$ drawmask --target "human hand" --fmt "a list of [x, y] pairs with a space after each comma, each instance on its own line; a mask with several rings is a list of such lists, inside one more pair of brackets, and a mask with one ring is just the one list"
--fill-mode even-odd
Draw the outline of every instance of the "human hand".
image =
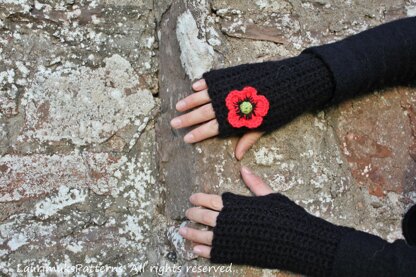
[[[211, 227], [215, 227], [218, 214], [223, 209], [223, 204], [221, 196], [212, 194], [198, 193], [191, 195], [190, 201], [194, 206], [200, 206], [191, 208], [186, 211], [186, 217], [192, 221], [200, 223]], [[180, 235], [196, 244], [192, 250], [198, 255], [206, 258], [210, 258], [211, 249], [213, 237], [213, 231], [198, 230], [187, 227], [182, 227], [179, 231]], [[247, 167], [241, 167], [241, 174], [246, 185], [255, 196], [259, 196], [268, 195], [274, 191], [259, 177], [252, 173]]]
[[[187, 143], [195, 143], [219, 135], [219, 127], [211, 101], [208, 92], [208, 88], [204, 79], [201, 79], [192, 84], [192, 88], [196, 92], [179, 101], [176, 105], [176, 109], [180, 112], [186, 112], [186, 113], [171, 120], [171, 126], [176, 129], [194, 126], [203, 123], [185, 135], [184, 140]], [[238, 140], [235, 151], [235, 156], [238, 160], [242, 159], [244, 155], [255, 143], [263, 134], [263, 132], [253, 131], [245, 134]]]

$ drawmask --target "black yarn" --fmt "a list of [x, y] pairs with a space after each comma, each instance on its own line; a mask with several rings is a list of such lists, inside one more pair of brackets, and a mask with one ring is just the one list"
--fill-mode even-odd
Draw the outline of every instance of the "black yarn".
[[[323, 62], [318, 58], [310, 54], [303, 54], [296, 57], [277, 61], [271, 61], [259, 63], [245, 64], [223, 69], [213, 70], [202, 75], [206, 81], [209, 93], [219, 126], [220, 136], [223, 137], [245, 133], [250, 130], [271, 131], [289, 122], [297, 116], [309, 110], [317, 108], [327, 102], [332, 96], [334, 88], [331, 73]], [[241, 128], [235, 128], [229, 124], [227, 120], [228, 110], [225, 104], [225, 98], [231, 90], [242, 90], [246, 86], [251, 86], [257, 89], [258, 94], [264, 95], [268, 100], [270, 104], [270, 108], [261, 126], [255, 129]]]
[[346, 99], [381, 88], [400, 85], [409, 85], [416, 80], [416, 17], [411, 17], [390, 22], [346, 38], [334, 43], [313, 47], [304, 50], [303, 53], [315, 54], [318, 57], [329, 67], [334, 77], [335, 83], [334, 97], [329, 101], [328, 105], [336, 104]]
[[337, 226], [308, 213], [302, 208], [282, 194], [276, 193], [258, 197], [241, 196], [230, 193], [223, 193], [222, 198], [224, 207], [217, 218], [217, 224], [213, 231], [214, 236], [211, 254], [212, 262], [244, 264], [270, 268], [277, 268], [314, 276], [329, 276], [336, 253], [339, 241], [345, 234], [354, 230], [350, 228]]
[[211, 259], [212, 263], [229, 263], [250, 265], [266, 268], [277, 268], [311, 276], [343, 276], [347, 277], [356, 276], [383, 276], [416, 276], [416, 248], [406, 244], [404, 240], [400, 240], [390, 243], [376, 236], [347, 227], [338, 226], [308, 213], [302, 208], [286, 197], [278, 193], [255, 197], [237, 195], [227, 192], [222, 195], [223, 207], [217, 218], [217, 223], [213, 230], [214, 235], [212, 244]]
[[416, 276], [416, 248], [410, 246], [403, 240], [399, 239], [391, 243], [384, 240], [377, 236], [360, 231], [356, 231], [345, 235], [341, 240], [338, 246], [338, 250], [334, 262], [331, 276], [344, 277], [359, 277], [364, 276], [373, 277], [407, 277]]
[[405, 215], [402, 221], [402, 225], [403, 235], [409, 245], [416, 247], [416, 205], [415, 205], [409, 209]]

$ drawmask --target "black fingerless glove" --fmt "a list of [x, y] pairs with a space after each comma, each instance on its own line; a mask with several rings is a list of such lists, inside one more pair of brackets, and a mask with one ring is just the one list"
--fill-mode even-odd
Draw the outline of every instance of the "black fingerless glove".
[[[335, 225], [308, 213], [302, 208], [286, 197], [278, 193], [257, 197], [242, 196], [224, 192], [222, 196], [223, 208], [217, 218], [216, 225], [213, 230], [214, 235], [212, 244], [211, 259], [213, 263], [228, 263], [252, 265], [260, 267], [281, 269], [311, 276], [334, 276], [338, 277], [369, 276], [416, 276], [416, 247], [412, 246], [412, 235], [407, 236], [408, 241], [398, 240], [390, 243], [377, 236], [347, 227]], [[405, 225], [412, 221], [409, 231], [415, 226], [413, 221], [416, 217], [416, 208], [412, 208], [406, 215]]]
[[338, 244], [342, 237], [355, 230], [347, 227], [337, 226], [310, 214], [286, 197], [278, 193], [270, 194], [266, 196], [254, 197], [242, 196], [224, 192], [222, 196], [224, 206], [217, 219], [217, 224], [213, 231], [214, 235], [211, 253], [211, 260], [215, 263], [230, 263], [251, 265], [268, 268], [276, 268], [313, 276], [329, 276], [337, 249]]
[[219, 126], [220, 137], [241, 134], [250, 130], [271, 131], [287, 123], [305, 111], [322, 107], [332, 96], [334, 87], [331, 73], [320, 59], [311, 54], [302, 54], [296, 57], [277, 61], [269, 61], [260, 63], [244, 64], [232, 67], [210, 71], [202, 74], [207, 84], [209, 93]]
[[387, 23], [336, 42], [306, 49], [297, 57], [282, 60], [259, 63], [247, 64], [212, 71], [202, 74], [208, 85], [208, 91], [219, 125], [220, 136], [225, 136], [245, 133], [250, 130], [271, 131], [287, 123], [297, 116], [306, 111], [340, 103], [346, 99], [365, 93], [388, 86], [407, 85], [416, 82], [416, 16]]

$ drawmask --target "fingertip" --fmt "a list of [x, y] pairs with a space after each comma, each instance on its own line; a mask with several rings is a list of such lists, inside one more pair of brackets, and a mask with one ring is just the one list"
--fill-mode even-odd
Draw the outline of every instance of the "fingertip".
[[241, 137], [237, 143], [235, 150], [235, 155], [237, 159], [237, 160], [241, 160], [244, 156], [245, 154], [251, 146], [249, 145], [247, 145], [246, 136], [245, 134], [243, 137]]
[[198, 200], [198, 198], [201, 193], [196, 193], [192, 194], [189, 198], [189, 201], [194, 205], [196, 205]]
[[199, 256], [207, 258], [210, 258], [211, 247], [210, 247], [203, 245], [197, 245], [193, 248], [193, 252]]
[[201, 247], [197, 246], [196, 245], [193, 249], [193, 251], [194, 253], [199, 255], [200, 253], [201, 255], [202, 251]]
[[250, 132], [252, 133], [247, 133], [242, 136], [237, 143], [235, 150], [235, 155], [237, 159], [237, 160], [241, 160], [247, 152], [260, 138], [263, 134], [263, 132]]
[[183, 100], [179, 100], [181, 101], [177, 102], [176, 107], [177, 111], [181, 111], [180, 112], [186, 109], [186, 102]]
[[234, 155], [235, 157], [238, 161], [241, 160], [241, 154], [238, 146], [238, 142], [235, 148]]
[[182, 236], [186, 236], [186, 235], [188, 231], [186, 227], [181, 227], [179, 230], [179, 234]]
[[195, 139], [195, 137], [192, 133], [188, 133], [190, 134], [185, 135], [184, 140], [184, 142], [189, 144], [194, 143]]
[[243, 157], [245, 153], [245, 151], [241, 151], [241, 150], [237, 148], [235, 152], [235, 156], [238, 161], [242, 160]]
[[175, 118], [173, 119], [172, 119], [170, 123], [171, 127], [176, 128], [174, 129], [180, 128], [180, 127], [182, 123], [182, 122], [179, 118]]
[[241, 169], [241, 173], [247, 175], [251, 175], [253, 174], [251, 170], [247, 167], [246, 166], [242, 166]]
[[206, 83], [204, 79], [201, 79], [197, 81], [192, 84], [192, 86], [193, 90], [198, 91], [202, 90], [206, 88]]
[[194, 194], [193, 194], [189, 197], [189, 201], [192, 203], [195, 197], [194, 198]]

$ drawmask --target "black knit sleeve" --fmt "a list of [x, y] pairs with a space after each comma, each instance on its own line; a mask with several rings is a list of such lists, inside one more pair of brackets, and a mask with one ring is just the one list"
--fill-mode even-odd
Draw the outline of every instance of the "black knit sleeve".
[[349, 37], [334, 43], [308, 48], [303, 51], [299, 56], [282, 60], [259, 63], [245, 64], [227, 68], [212, 70], [203, 74], [208, 86], [208, 90], [219, 126], [219, 136], [225, 136], [241, 134], [251, 130], [262, 131], [272, 131], [287, 123], [304, 112], [334, 104], [357, 95], [388, 86], [403, 85], [416, 81], [416, 16], [391, 22]]
[[303, 53], [315, 54], [318, 57], [328, 66], [332, 73], [335, 81], [335, 88], [334, 95], [329, 104], [334, 104], [351, 97], [377, 89], [389, 86], [402, 85], [406, 85], [416, 81], [416, 17], [411, 17], [390, 22], [349, 37], [334, 43], [309, 48], [303, 51]]
[[408, 244], [413, 246], [416, 247], [416, 205], [414, 205], [407, 211], [403, 219], [402, 224], [403, 235], [405, 238]]
[[387, 277], [391, 276], [400, 277], [405, 277], [416, 276], [416, 247], [412, 247], [403, 240], [397, 240], [392, 243], [387, 242], [379, 237], [360, 231], [356, 231], [348, 234], [343, 237], [339, 244], [337, 254], [335, 258], [332, 271], [331, 276], [348, 277], [362, 276]]

